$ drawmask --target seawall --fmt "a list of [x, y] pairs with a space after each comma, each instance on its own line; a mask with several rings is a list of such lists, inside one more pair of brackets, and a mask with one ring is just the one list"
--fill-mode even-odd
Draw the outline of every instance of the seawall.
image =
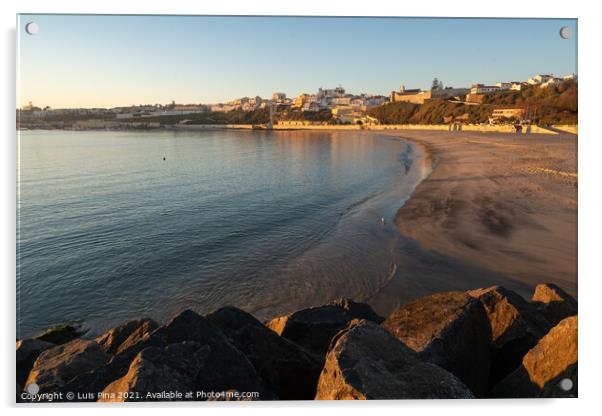
[[[460, 126], [444, 125], [400, 124], [402, 125], [374, 125], [370, 126], [348, 125], [277, 125], [273, 126], [272, 130], [305, 130], [328, 131], [353, 131], [362, 130], [377, 131], [400, 130], [466, 132], [487, 132], [517, 134], [513, 125], [464, 125]], [[176, 125], [168, 127], [169, 129], [194, 131], [197, 130], [221, 130], [230, 129], [251, 130], [255, 129], [264, 130], [265, 128], [242, 124], [225, 124], [223, 125]], [[577, 134], [577, 126], [553, 126], [553, 128], [549, 128], [538, 126], [531, 126], [528, 128], [524, 128], [520, 134], [541, 134], [556, 135], [562, 132]]]

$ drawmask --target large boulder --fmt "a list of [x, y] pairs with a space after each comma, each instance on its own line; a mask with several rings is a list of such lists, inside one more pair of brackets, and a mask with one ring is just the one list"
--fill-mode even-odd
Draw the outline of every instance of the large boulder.
[[[221, 331], [204, 318], [192, 311], [186, 310], [176, 317], [169, 323], [151, 332], [145, 332], [140, 336], [136, 336], [136, 331], [119, 347], [118, 351], [106, 365], [76, 377], [68, 386], [73, 391], [78, 391], [87, 387], [89, 391], [102, 392], [111, 384], [124, 377], [131, 369], [131, 364], [139, 355], [143, 351], [149, 348], [161, 350], [170, 345], [189, 341], [198, 344], [200, 349], [207, 349], [207, 358], [203, 363], [203, 367], [195, 380], [195, 389], [199, 391], [223, 391], [233, 389], [241, 391], [258, 391], [262, 400], [275, 398], [273, 392], [266, 387], [249, 361], [226, 337]], [[110, 397], [105, 399], [116, 400]]]
[[523, 358], [522, 365], [495, 386], [491, 394], [492, 397], [577, 397], [578, 334], [578, 319], [576, 315], [563, 320], [557, 325], [532, 348]]
[[414, 352], [377, 324], [364, 320], [354, 320], [333, 339], [317, 387], [316, 400], [389, 399], [431, 399], [454, 398], [473, 398], [471, 391], [454, 375], [435, 365], [421, 361]]
[[83, 375], [74, 380], [75, 387], [93, 385], [95, 391], [102, 391], [118, 379], [125, 377], [131, 370], [131, 362], [148, 348], [153, 348], [157, 351], [162, 350], [167, 346], [189, 341], [206, 351], [206, 356], [202, 363], [202, 367], [196, 376], [193, 391], [224, 391], [233, 389], [243, 392], [258, 392], [262, 400], [277, 398], [272, 391], [268, 389], [261, 380], [252, 364], [226, 337], [221, 331], [204, 318], [192, 311], [186, 310], [177, 316], [169, 323], [146, 335], [141, 339], [118, 352], [107, 365]]
[[541, 284], [536, 286], [531, 302], [547, 319], [553, 325], [555, 325], [565, 318], [571, 316], [576, 315], [578, 311], [577, 301], [567, 293], [556, 285], [551, 283]]
[[472, 290], [467, 293], [479, 300], [484, 307], [488, 317], [491, 329], [491, 355], [490, 386], [494, 385], [520, 365], [523, 356], [553, 327], [537, 309], [517, 294], [500, 286], [495, 286], [488, 288]]
[[54, 344], [44, 341], [33, 339], [24, 339], [16, 342], [16, 383], [23, 386], [34, 363], [38, 356], [44, 351], [55, 346]]
[[[139, 326], [120, 346], [114, 356], [110, 356], [107, 364], [84, 373], [78, 375], [66, 384], [64, 390], [68, 391], [84, 393], [94, 392], [95, 394], [104, 390], [104, 388], [114, 381], [122, 377], [128, 372], [131, 362], [142, 350], [152, 347], [162, 348], [167, 345], [167, 337], [165, 333], [156, 331], [143, 331], [144, 326]], [[96, 398], [87, 394], [81, 394], [82, 401], [95, 401]]]
[[124, 376], [108, 385], [103, 391], [99, 401], [108, 402], [137, 401], [189, 400], [195, 400], [195, 396], [190, 397], [186, 396], [186, 392], [194, 392], [196, 388], [196, 379], [210, 353], [208, 345], [202, 346], [195, 342], [185, 341], [180, 343], [168, 345], [166, 348], [150, 347], [143, 350], [133, 359], [128, 371]]
[[27, 379], [25, 385], [33, 383], [38, 384], [41, 393], [47, 392], [60, 391], [68, 381], [79, 375], [102, 366], [107, 363], [109, 357], [101, 347], [94, 341], [77, 339], [67, 343], [53, 347], [42, 352], [35, 361]]
[[243, 392], [258, 391], [262, 399], [271, 399], [275, 398], [273, 394], [261, 381], [255, 369], [244, 354], [240, 351], [228, 340], [224, 334], [207, 320], [191, 310], [186, 310], [176, 317], [164, 327], [160, 328], [155, 332], [159, 335], [164, 334], [167, 344], [177, 343], [185, 341], [193, 341], [209, 347], [209, 355], [206, 361], [207, 364], [199, 374], [197, 380], [197, 388], [201, 390], [224, 391], [233, 389]]
[[447, 292], [432, 295], [417, 299], [394, 311], [382, 324], [390, 333], [418, 354], [421, 359], [442, 367], [458, 377], [476, 394], [480, 396], [485, 395], [489, 389], [488, 381], [489, 377], [491, 331], [488, 318], [483, 307], [479, 301], [463, 292]]
[[135, 320], [130, 321], [111, 329], [104, 334], [96, 338], [96, 342], [109, 354], [113, 355], [125, 349], [139, 340], [144, 338], [148, 334], [158, 328], [158, 324], [152, 320], [147, 318]]
[[375, 313], [369, 305], [354, 302], [348, 299], [338, 299], [327, 305], [300, 310], [289, 315], [273, 319], [266, 325], [279, 335], [294, 342], [323, 359], [334, 335], [342, 329], [349, 322], [354, 319], [364, 319], [380, 323], [384, 319]]
[[251, 362], [268, 387], [276, 393], [280, 399], [289, 400], [310, 400], [315, 396], [316, 385], [321, 369], [320, 363], [302, 348], [290, 341], [277, 335], [251, 315], [239, 309], [232, 307], [224, 307], [206, 316], [207, 320], [220, 329], [230, 340]]

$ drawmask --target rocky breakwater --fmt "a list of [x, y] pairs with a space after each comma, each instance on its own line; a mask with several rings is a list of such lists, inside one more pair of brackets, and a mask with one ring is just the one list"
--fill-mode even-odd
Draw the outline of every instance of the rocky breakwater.
[[213, 401], [217, 400], [410, 399], [513, 397], [577, 397], [577, 302], [554, 285], [538, 285], [530, 302], [501, 286], [462, 292], [439, 293], [414, 300], [395, 310], [386, 318], [378, 316], [368, 305], [342, 298], [322, 306], [302, 310], [263, 323], [244, 311], [228, 306], [203, 316], [187, 309], [163, 326], [147, 318], [124, 323], [95, 339], [85, 339], [85, 335], [71, 327], [54, 328], [39, 337], [17, 341], [17, 401], [149, 401], [168, 400]]

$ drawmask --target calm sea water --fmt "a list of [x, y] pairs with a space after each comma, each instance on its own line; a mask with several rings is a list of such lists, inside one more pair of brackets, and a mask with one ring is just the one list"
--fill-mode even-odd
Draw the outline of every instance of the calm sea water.
[[227, 304], [241, 307], [264, 319], [305, 306], [316, 305], [344, 295], [361, 301], [374, 296], [388, 281], [396, 265], [391, 261], [391, 248], [399, 236], [392, 223], [395, 213], [425, 173], [418, 165], [419, 150], [398, 138], [349, 133], [228, 131], [196, 132], [143, 131], [131, 132], [22, 131], [19, 138], [18, 251], [18, 337], [30, 336], [54, 324], [80, 322], [95, 334], [124, 320], [147, 316], [163, 321], [186, 307], [205, 313]]

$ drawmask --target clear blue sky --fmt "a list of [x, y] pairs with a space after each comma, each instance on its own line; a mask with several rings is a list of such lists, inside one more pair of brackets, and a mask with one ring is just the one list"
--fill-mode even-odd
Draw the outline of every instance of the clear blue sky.
[[[447, 86], [469, 86], [472, 82], [492, 83], [509, 80], [524, 80], [538, 73], [554, 73], [557, 77], [576, 72], [577, 20], [501, 19], [234, 17], [166, 16], [19, 15], [18, 30], [20, 67], [19, 106], [32, 100], [37, 106], [66, 107], [104, 107], [148, 103], [216, 103], [242, 96], [270, 97], [273, 91], [282, 91], [291, 96], [341, 84], [350, 92], [386, 94], [404, 84], [409, 88], [429, 88], [433, 77], [438, 77]], [[31, 20], [39, 24], [39, 33], [34, 36], [26, 35], [24, 27]], [[574, 37], [564, 41], [558, 34], [561, 26], [570, 26]]]

